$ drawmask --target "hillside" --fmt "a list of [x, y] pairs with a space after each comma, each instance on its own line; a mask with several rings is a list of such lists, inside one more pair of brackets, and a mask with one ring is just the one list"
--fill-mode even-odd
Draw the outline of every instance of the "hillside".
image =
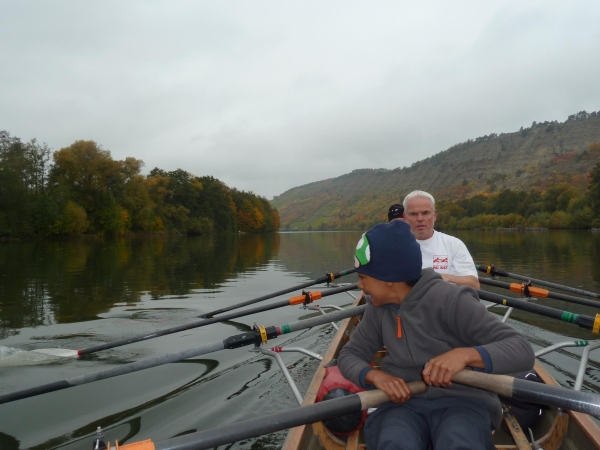
[[600, 158], [600, 147], [592, 144], [600, 142], [600, 113], [580, 112], [562, 123], [556, 122], [533, 123], [531, 127], [512, 133], [484, 136], [459, 144], [408, 167], [392, 169], [359, 169], [339, 177], [312, 183], [291, 189], [274, 198], [272, 202], [279, 212], [283, 229], [363, 229], [372, 224], [385, 220], [388, 206], [399, 201], [409, 192], [415, 189], [425, 190], [435, 195], [437, 200], [458, 200], [480, 194], [487, 195], [508, 188], [514, 191], [543, 190], [555, 183], [565, 181], [582, 193], [587, 186], [587, 175]]

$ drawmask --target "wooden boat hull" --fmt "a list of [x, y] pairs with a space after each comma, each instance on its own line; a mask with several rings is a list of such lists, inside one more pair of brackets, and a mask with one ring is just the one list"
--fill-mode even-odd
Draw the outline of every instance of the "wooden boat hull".
[[[593, 418], [584, 414], [570, 411], [564, 412], [555, 408], [547, 408], [542, 418], [532, 431], [536, 438], [536, 442], [546, 450], [577, 450], [600, 449], [600, 428]], [[366, 449], [360, 432], [353, 433], [344, 440], [331, 434], [321, 421], [313, 424], [305, 425], [291, 429], [283, 445], [283, 450], [316, 450], [320, 449], [333, 450], [351, 449], [355, 450]], [[326, 373], [326, 365], [336, 357], [358, 323], [358, 318], [350, 318], [343, 321], [320, 365], [313, 378], [304, 398], [303, 405], [308, 405], [315, 402], [317, 393]], [[494, 440], [497, 449], [509, 450], [530, 449], [530, 444], [519, 428], [518, 424], [512, 423], [508, 419], [507, 428], [513, 432], [514, 436], [501, 430], [494, 434]], [[551, 385], [558, 385], [557, 381], [536, 361], [535, 370], [544, 383]], [[355, 304], [359, 304], [359, 299]]]

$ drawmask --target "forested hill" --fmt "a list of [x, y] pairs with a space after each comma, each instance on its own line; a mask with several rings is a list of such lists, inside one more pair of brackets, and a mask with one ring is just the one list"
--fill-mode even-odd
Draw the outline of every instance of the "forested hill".
[[[483, 136], [454, 146], [408, 167], [392, 169], [359, 169], [345, 175], [293, 188], [274, 198], [271, 202], [278, 208], [283, 229], [365, 229], [374, 224], [385, 220], [388, 207], [415, 189], [427, 190], [435, 196], [444, 210], [453, 211], [454, 221], [451, 225], [443, 213], [440, 223], [456, 226], [456, 221], [477, 215], [505, 215], [509, 212], [494, 210], [500, 196], [515, 195], [511, 211], [520, 214], [521, 218], [496, 225], [521, 226], [525, 224], [535, 226], [547, 226], [547, 221], [527, 222], [529, 217], [546, 213], [546, 220], [558, 210], [552, 205], [549, 191], [555, 198], [566, 192], [565, 213], [575, 213], [577, 207], [586, 214], [586, 226], [592, 225], [591, 204], [586, 199], [590, 171], [600, 159], [600, 113], [583, 111], [570, 117], [564, 122], [533, 122], [532, 126], [512, 133]], [[582, 199], [567, 212], [569, 200]], [[562, 226], [568, 227], [570, 222], [563, 220]], [[472, 221], [473, 226], [482, 225]], [[482, 207], [473, 207], [474, 202]]]

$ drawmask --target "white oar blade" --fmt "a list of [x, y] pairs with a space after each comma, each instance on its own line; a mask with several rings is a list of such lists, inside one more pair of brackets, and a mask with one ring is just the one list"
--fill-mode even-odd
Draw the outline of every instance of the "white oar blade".
[[[6, 347], [0, 346], [0, 367], [12, 367], [34, 365], [53, 363], [61, 360], [63, 358], [52, 354], [48, 354], [43, 351], [39, 352], [35, 351], [27, 351], [16, 348]], [[49, 349], [52, 350], [61, 350], [59, 349]]]
[[35, 352], [53, 356], [62, 357], [69, 357], [73, 358], [78, 356], [78, 350], [74, 350], [57, 348], [49, 348], [47, 349], [37, 349], [32, 351]]

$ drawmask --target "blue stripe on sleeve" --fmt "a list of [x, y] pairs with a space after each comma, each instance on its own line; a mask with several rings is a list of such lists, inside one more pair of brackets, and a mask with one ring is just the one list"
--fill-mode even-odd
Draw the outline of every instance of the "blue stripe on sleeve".
[[360, 372], [359, 377], [359, 385], [363, 388], [365, 389], [372, 390], [376, 389], [375, 386], [366, 384], [366, 376], [369, 371], [374, 370], [372, 367], [366, 367]]
[[485, 367], [485, 369], [475, 368], [472, 369], [480, 372], [491, 373], [493, 372], [493, 364], [490, 356], [487, 350], [481, 346], [477, 346], [473, 348], [478, 351], [484, 363]]

